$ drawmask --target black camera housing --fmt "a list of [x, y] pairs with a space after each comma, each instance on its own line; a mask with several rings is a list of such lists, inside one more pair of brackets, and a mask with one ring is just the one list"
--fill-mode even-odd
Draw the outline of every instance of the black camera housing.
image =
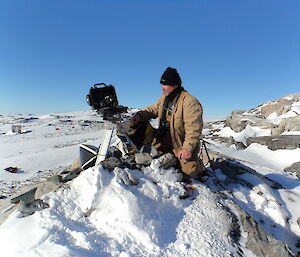
[[[86, 99], [88, 103], [93, 109], [98, 111], [102, 109], [113, 109], [117, 107], [118, 105], [118, 101], [115, 89], [113, 85], [107, 85], [104, 83], [99, 83], [90, 88], [90, 92], [89, 93], [86, 97]], [[97, 87], [99, 86], [105, 86], [103, 87]]]

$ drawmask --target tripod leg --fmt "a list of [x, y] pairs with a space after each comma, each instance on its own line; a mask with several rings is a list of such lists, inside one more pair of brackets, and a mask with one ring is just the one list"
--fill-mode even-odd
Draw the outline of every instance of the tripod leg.
[[110, 145], [110, 143], [114, 129], [107, 129], [104, 131], [104, 135], [102, 143], [98, 152], [96, 161], [95, 165], [98, 165], [101, 161], [105, 159], [107, 154], [107, 151]]

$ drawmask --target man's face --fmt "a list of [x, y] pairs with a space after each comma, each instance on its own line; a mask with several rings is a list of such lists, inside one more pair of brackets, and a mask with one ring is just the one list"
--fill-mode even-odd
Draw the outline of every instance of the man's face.
[[166, 96], [170, 95], [174, 89], [175, 90], [178, 86], [179, 85], [162, 85], [162, 89], [164, 93], [162, 93]]

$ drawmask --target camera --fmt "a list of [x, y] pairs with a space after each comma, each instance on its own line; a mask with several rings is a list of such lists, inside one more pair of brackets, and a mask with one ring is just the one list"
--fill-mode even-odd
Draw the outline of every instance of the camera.
[[118, 105], [118, 101], [115, 89], [116, 88], [112, 85], [108, 85], [104, 83], [99, 83], [91, 87], [89, 93], [86, 97], [87, 102], [92, 108], [93, 109], [97, 111], [97, 113], [103, 115], [103, 119], [106, 120], [113, 120], [116, 118], [115, 116], [127, 111], [127, 107], [122, 106]]

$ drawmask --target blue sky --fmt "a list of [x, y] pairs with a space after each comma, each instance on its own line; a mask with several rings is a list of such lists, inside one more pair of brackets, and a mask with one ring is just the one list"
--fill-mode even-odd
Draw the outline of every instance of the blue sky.
[[98, 82], [103, 82], [115, 85], [120, 104], [131, 107], [142, 108], [154, 103], [161, 93], [160, 76], [168, 66], [175, 67], [180, 74], [185, 88], [201, 101], [206, 117], [220, 117], [228, 115], [232, 110], [252, 108], [266, 101], [275, 99], [287, 94], [300, 92], [300, 1], [296, 0], [281, 1], [277, 0], [193, 0], [186, 1], [180, 0], [122, 0], [103, 1], [99, 0], [78, 1], [74, 0], [26, 0], [0, 0], [0, 113], [44, 113], [73, 111], [89, 109], [84, 98], [92, 85]]

